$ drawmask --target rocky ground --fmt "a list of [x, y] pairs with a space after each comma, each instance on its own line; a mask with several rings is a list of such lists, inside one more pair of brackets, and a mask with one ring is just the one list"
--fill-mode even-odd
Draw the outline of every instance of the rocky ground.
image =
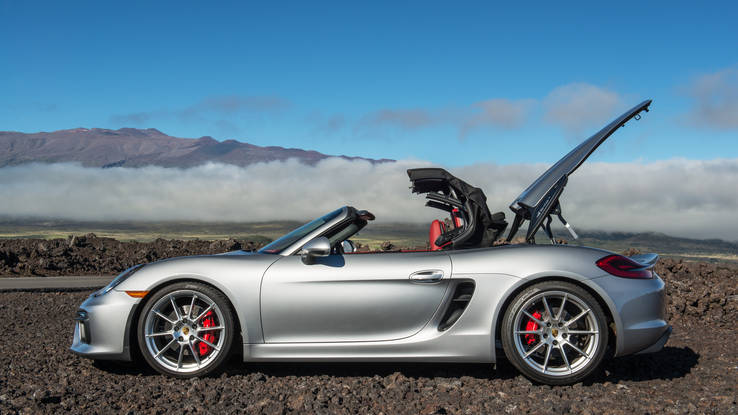
[[66, 239], [0, 239], [0, 276], [48, 276], [71, 275], [114, 275], [136, 264], [152, 262], [160, 259], [189, 255], [214, 254], [242, 249], [253, 250], [261, 247], [253, 242], [233, 239], [212, 241], [202, 240], [172, 240], [158, 239], [151, 242], [123, 242], [110, 238], [98, 237], [92, 233], [82, 236], [71, 236]]
[[[0, 413], [166, 413], [175, 411], [225, 413], [477, 414], [482, 413], [613, 413], [618, 414], [661, 413], [738, 413], [737, 397], [738, 371], [738, 350], [735, 345], [738, 310], [738, 270], [734, 266], [689, 262], [664, 258], [656, 268], [667, 284], [668, 318], [675, 330], [666, 348], [657, 354], [617, 358], [608, 362], [596, 376], [586, 382], [566, 387], [551, 387], [532, 384], [503, 361], [495, 370], [484, 364], [269, 364], [249, 365], [234, 361], [223, 375], [197, 380], [168, 379], [138, 365], [95, 364], [69, 352], [75, 310], [90, 292], [0, 292], [0, 315], [4, 316], [0, 360]], [[65, 240], [0, 240], [0, 275], [33, 275], [112, 274], [138, 262], [147, 262], [163, 257], [254, 248], [245, 241], [157, 241], [150, 243], [126, 243], [90, 236]]]
[[71, 338], [73, 314], [88, 292], [48, 293], [9, 292], [0, 294], [0, 312], [4, 316], [0, 379], [0, 413], [152, 413], [189, 412], [282, 414], [287, 413], [392, 414], [569, 413], [653, 414], [658, 413], [737, 413], [738, 351], [735, 346], [735, 326], [731, 318], [703, 321], [686, 313], [676, 321], [674, 334], [664, 350], [657, 354], [619, 358], [608, 362], [596, 377], [586, 382], [566, 387], [536, 386], [521, 376], [508, 364], [501, 363], [496, 370], [485, 364], [311, 364], [302, 363], [249, 365], [233, 361], [228, 371], [216, 377], [192, 380], [170, 379], [134, 365], [95, 364], [68, 351]]

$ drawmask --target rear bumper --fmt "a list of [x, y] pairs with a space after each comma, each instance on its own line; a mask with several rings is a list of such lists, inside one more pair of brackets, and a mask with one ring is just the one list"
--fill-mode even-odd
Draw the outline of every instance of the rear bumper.
[[657, 276], [648, 280], [639, 280], [622, 278], [609, 275], [591, 280], [601, 288], [610, 298], [609, 304], [615, 321], [616, 341], [616, 356], [628, 355], [649, 350], [663, 340], [658, 350], [665, 344], [672, 329], [666, 321], [666, 308], [664, 282]]
[[136, 305], [140, 300], [133, 298], [122, 292], [113, 290], [108, 293], [98, 297], [91, 296], [81, 304], [75, 319], [75, 325], [72, 343], [70, 350], [76, 354], [89, 358], [103, 360], [114, 360], [131, 361], [131, 356], [127, 335], [133, 310]]
[[662, 350], [664, 346], [667, 342], [673, 330], [671, 326], [669, 326], [664, 334], [652, 345], [641, 351], [635, 354], [645, 354], [658, 352]]

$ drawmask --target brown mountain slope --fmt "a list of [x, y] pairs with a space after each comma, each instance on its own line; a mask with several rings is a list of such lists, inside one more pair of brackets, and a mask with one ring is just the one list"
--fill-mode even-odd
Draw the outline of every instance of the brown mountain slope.
[[[209, 162], [219, 162], [243, 166], [255, 163], [294, 158], [308, 164], [313, 164], [321, 160], [332, 156], [313, 151], [272, 146], [266, 147], [230, 140], [220, 142], [210, 137], [195, 139], [172, 137], [154, 129], [145, 129], [123, 128], [117, 130], [76, 128], [51, 132], [28, 133], [0, 131], [0, 167], [33, 162], [79, 162], [85, 166], [98, 167], [111, 167], [115, 166], [136, 167], [148, 165], [155, 165], [169, 167], [190, 167]], [[387, 159], [375, 160], [358, 157], [336, 156], [346, 159], [361, 159], [373, 162], [381, 162], [392, 161]]]

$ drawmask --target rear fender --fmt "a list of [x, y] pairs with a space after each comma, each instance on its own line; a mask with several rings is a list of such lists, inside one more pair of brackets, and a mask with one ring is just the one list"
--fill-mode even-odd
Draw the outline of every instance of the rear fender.
[[591, 279], [574, 273], [561, 271], [549, 271], [547, 272], [540, 272], [517, 281], [507, 289], [503, 297], [506, 300], [497, 304], [494, 310], [494, 317], [492, 321], [491, 333], [493, 333], [493, 361], [496, 361], [496, 344], [498, 339], [500, 326], [505, 313], [508, 307], [516, 295], [528, 287], [541, 282], [546, 281], [557, 280], [576, 284], [586, 289], [602, 302], [616, 327], [616, 351], [622, 348], [622, 340], [617, 334], [617, 327], [622, 327], [622, 322], [618, 313], [615, 303], [605, 291]]

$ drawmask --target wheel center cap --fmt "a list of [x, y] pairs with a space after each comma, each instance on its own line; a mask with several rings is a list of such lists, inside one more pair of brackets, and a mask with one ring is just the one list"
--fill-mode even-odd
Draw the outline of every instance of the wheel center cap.
[[188, 335], [190, 330], [189, 329], [189, 328], [185, 326], [185, 327], [182, 328], [182, 332], [184, 335]]
[[552, 335], [555, 337], [558, 336], [558, 329], [554, 328], [550, 331], [552, 331]]

